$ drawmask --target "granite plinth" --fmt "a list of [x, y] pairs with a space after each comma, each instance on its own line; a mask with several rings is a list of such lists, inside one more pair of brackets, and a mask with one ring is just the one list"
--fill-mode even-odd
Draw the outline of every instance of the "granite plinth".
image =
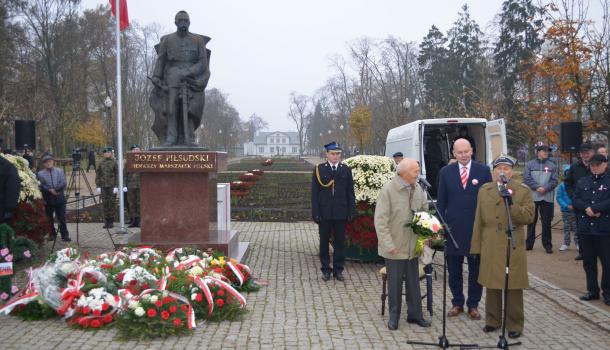
[[141, 233], [129, 244], [148, 245], [164, 249], [188, 246], [196, 246], [204, 249], [211, 248], [220, 250], [232, 258], [237, 258], [240, 253], [238, 234], [234, 231], [217, 231], [217, 172], [226, 169], [226, 152], [205, 152], [192, 150], [176, 151], [174, 147], [171, 151], [161, 150], [127, 153], [127, 170], [140, 173], [140, 203]]

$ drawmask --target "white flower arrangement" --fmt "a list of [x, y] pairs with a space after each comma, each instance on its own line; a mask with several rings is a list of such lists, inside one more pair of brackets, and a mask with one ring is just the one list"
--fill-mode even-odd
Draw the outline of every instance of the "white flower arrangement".
[[395, 176], [396, 167], [393, 159], [384, 156], [362, 155], [358, 155], [345, 160], [344, 163], [350, 167], [352, 171], [354, 181], [356, 201], [364, 201], [370, 204], [375, 204], [380, 190], [383, 186]]
[[136, 280], [138, 284], [149, 283], [153, 283], [157, 281], [157, 278], [145, 269], [139, 266], [138, 266], [124, 270], [125, 273], [123, 279], [123, 286], [128, 285], [132, 280]]
[[31, 171], [27, 160], [19, 156], [4, 154], [0, 154], [3, 157], [13, 164], [16, 168], [20, 179], [21, 189], [19, 197], [19, 202], [32, 201], [38, 199], [42, 199], [42, 194], [39, 188], [39, 182], [37, 179], [35, 174]]
[[106, 304], [113, 308], [117, 306], [117, 302], [114, 296], [106, 291], [104, 288], [95, 288], [90, 290], [87, 294], [87, 296], [83, 295], [78, 299], [77, 304], [78, 307], [87, 307], [91, 310], [103, 310], [103, 305]]

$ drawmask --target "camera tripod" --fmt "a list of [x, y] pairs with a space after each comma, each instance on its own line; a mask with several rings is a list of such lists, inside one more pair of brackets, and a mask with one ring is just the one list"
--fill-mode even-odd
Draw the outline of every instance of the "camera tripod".
[[[79, 237], [80, 233], [79, 228], [80, 221], [81, 201], [80, 190], [81, 182], [81, 178], [84, 178], [85, 183], [89, 190], [91, 196], [82, 197], [82, 205], [83, 209], [86, 207], [85, 202], [87, 198], [92, 198], [96, 206], [98, 203], [84, 172], [80, 166], [80, 162], [75, 162], [73, 168], [67, 188], [66, 193], [66, 207], [70, 203], [69, 199], [70, 195], [70, 189], [74, 189], [76, 226], [76, 244], [80, 247]], [[105, 228], [110, 239], [115, 250], [116, 250], [116, 245], [113, 239], [109, 228]], [[50, 252], [54, 251], [54, 248], [57, 241], [57, 235], [56, 235]]]
[[69, 200], [71, 190], [75, 190], [75, 196], [79, 196], [81, 182], [81, 178], [84, 179], [85, 184], [89, 192], [89, 196], [93, 199], [94, 202], [97, 206], [98, 203], [94, 194], [91, 186], [87, 178], [85, 173], [80, 164], [80, 161], [73, 161], [73, 167], [66, 191], [66, 200]]

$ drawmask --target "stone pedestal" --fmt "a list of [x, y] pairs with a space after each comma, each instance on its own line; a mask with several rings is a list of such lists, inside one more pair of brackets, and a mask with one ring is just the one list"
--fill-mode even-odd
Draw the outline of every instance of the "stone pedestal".
[[140, 245], [148, 245], [163, 249], [191, 246], [196, 246], [202, 249], [213, 248], [223, 251], [226, 255], [240, 260], [248, 246], [240, 243], [237, 231], [218, 231], [217, 226], [217, 172], [226, 169], [226, 152], [186, 151], [146, 151], [127, 154], [127, 169], [131, 172], [139, 172], [141, 176], [141, 198], [140, 202], [141, 234], [135, 236], [129, 243]]

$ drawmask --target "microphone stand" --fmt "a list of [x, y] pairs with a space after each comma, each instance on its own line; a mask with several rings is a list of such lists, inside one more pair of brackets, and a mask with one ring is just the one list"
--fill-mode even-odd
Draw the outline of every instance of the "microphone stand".
[[[437, 338], [439, 339], [438, 343], [414, 341], [407, 341], [407, 344], [436, 346], [442, 349], [446, 349], [450, 347], [471, 348], [477, 348], [478, 344], [450, 344], [446, 335], [446, 321], [447, 313], [446, 315], [447, 293], [447, 258], [446, 249], [444, 249], [443, 256], [443, 295], [442, 328], [442, 334]], [[442, 214], [438, 210], [436, 203], [432, 198], [428, 190], [431, 185], [421, 178], [419, 182], [427, 197], [430, 203], [431, 202], [442, 225], [447, 235], [451, 240], [451, 242], [456, 249], [460, 248], [454, 238], [449, 227], [446, 223]], [[446, 241], [444, 245], [448, 245]]]
[[[508, 350], [510, 346], [514, 346], [521, 345], [523, 342], [508, 343], [506, 336], [507, 302], [508, 303], [507, 295], [509, 279], [509, 270], [511, 254], [511, 250], [515, 250], [515, 242], [513, 238], [513, 232], [514, 228], [511, 216], [511, 204], [508, 197], [503, 197], [505, 207], [507, 216], [508, 226], [506, 231], [507, 237], [506, 260], [503, 293], [502, 324], [502, 331], [497, 346], [462, 347], [462, 349], [477, 348], [496, 348], [506, 350]], [[507, 181], [502, 175], [501, 178], [502, 183], [501, 188], [502, 191], [506, 190]]]

